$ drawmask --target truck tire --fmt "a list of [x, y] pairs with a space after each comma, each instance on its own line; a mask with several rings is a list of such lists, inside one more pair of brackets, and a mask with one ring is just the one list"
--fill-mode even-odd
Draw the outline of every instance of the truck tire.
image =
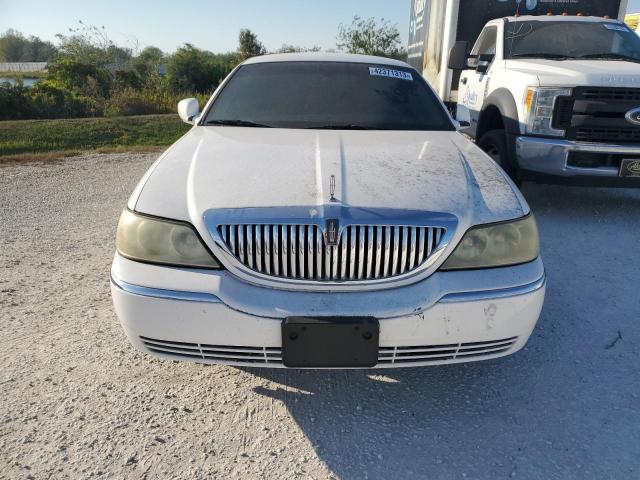
[[508, 156], [509, 155], [506, 140], [506, 134], [504, 130], [491, 130], [482, 136], [476, 144], [484, 151], [509, 175], [516, 185], [520, 186], [521, 182], [517, 170], [510, 164]]

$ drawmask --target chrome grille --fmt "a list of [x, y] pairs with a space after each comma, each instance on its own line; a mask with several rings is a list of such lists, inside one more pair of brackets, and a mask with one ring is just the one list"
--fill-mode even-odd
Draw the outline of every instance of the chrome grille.
[[272, 276], [290, 279], [325, 281], [350, 281], [380, 279], [404, 274], [416, 269], [426, 262], [439, 245], [445, 230], [440, 227], [410, 226], [350, 225], [343, 228], [336, 246], [327, 245], [321, 228], [315, 225], [265, 224], [238, 224], [234, 225], [218, 225], [218, 231], [229, 252], [245, 266], [254, 271]]

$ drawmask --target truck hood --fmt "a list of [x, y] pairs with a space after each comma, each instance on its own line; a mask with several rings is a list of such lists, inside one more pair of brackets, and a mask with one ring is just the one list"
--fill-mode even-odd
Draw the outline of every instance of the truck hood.
[[204, 213], [217, 209], [242, 209], [254, 207], [321, 207], [330, 203], [331, 175], [335, 177], [335, 201], [342, 207], [374, 209], [378, 208], [415, 210], [454, 214], [461, 226], [512, 219], [527, 214], [528, 207], [518, 191], [494, 162], [472, 143], [456, 132], [349, 131], [270, 129], [226, 127], [195, 127], [167, 151], [151, 168], [130, 200], [129, 207], [143, 213], [192, 222], [200, 230]]
[[521, 60], [508, 60], [505, 64], [505, 68], [512, 71], [517, 71], [527, 74], [537, 76], [541, 86], [569, 86], [573, 87], [582, 85], [595, 86], [624, 87], [640, 87], [640, 63], [620, 61], [586, 60], [566, 60], [560, 61], [544, 59], [523, 59]]

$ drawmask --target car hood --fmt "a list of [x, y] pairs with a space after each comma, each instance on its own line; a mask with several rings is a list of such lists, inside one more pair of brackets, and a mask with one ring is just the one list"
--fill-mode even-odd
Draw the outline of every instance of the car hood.
[[[302, 207], [317, 208], [330, 203], [346, 208], [412, 210], [453, 214], [462, 225], [486, 223], [516, 218], [526, 214], [529, 209], [519, 192], [490, 158], [457, 132], [350, 131], [273, 129], [229, 127], [195, 127], [167, 151], [149, 171], [130, 200], [129, 207], [143, 213], [192, 222], [200, 230], [205, 213], [218, 209], [244, 209], [254, 207]], [[331, 176], [335, 179], [334, 202], [330, 202]]]
[[506, 60], [505, 68], [511, 71], [516, 71], [537, 76], [541, 86], [569, 86], [573, 87], [581, 85], [617, 87], [640, 87], [640, 64], [635, 62], [592, 60], [565, 60], [561, 61], [545, 59]]

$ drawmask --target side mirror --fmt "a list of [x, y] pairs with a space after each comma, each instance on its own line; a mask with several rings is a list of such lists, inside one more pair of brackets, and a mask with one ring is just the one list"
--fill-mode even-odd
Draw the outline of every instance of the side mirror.
[[491, 63], [496, 55], [490, 54], [482, 54], [478, 56], [476, 65], [475, 66], [477, 73], [483, 74], [487, 72]]
[[178, 114], [181, 119], [186, 123], [193, 124], [193, 120], [199, 113], [199, 107], [198, 100], [194, 98], [188, 98], [181, 100], [178, 104]]
[[449, 55], [448, 68], [454, 70], [464, 70], [469, 68], [467, 60], [468, 58], [469, 43], [465, 41], [457, 41], [451, 49]]

